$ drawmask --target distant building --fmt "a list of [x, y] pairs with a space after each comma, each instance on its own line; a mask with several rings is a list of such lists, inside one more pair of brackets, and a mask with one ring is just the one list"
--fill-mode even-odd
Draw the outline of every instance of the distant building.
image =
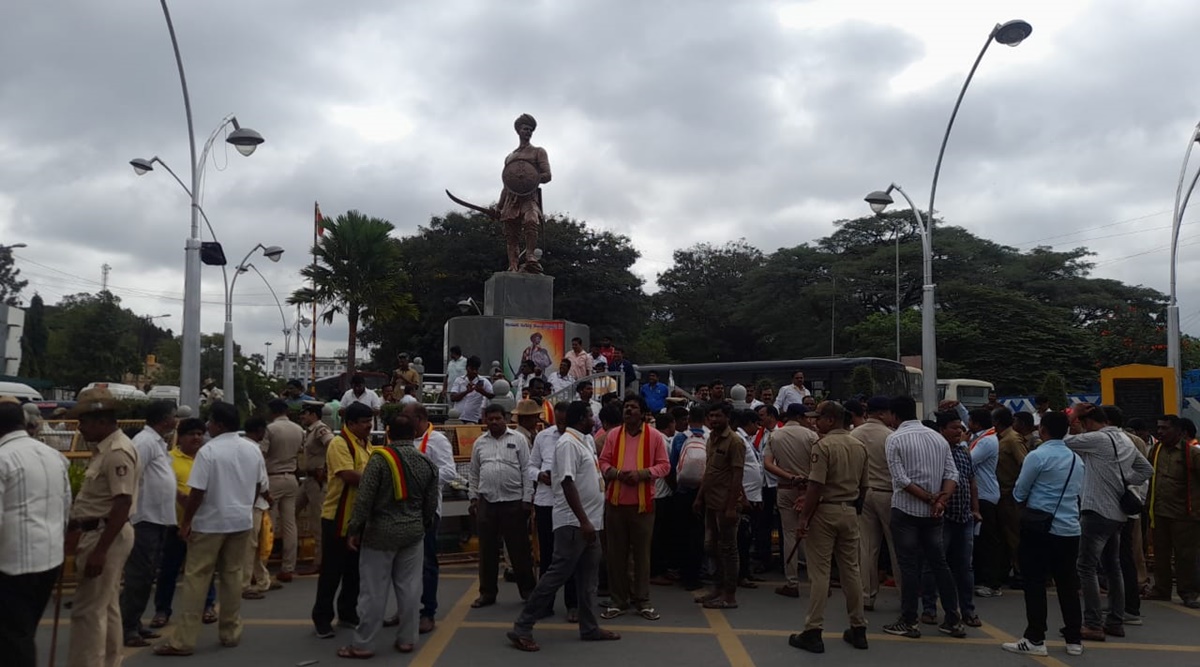
[[18, 375], [22, 357], [21, 338], [22, 338], [25, 318], [25, 311], [21, 308], [0, 304], [0, 348], [3, 353], [3, 362], [0, 366], [0, 375], [13, 376]]
[[[312, 357], [308, 352], [303, 352], [298, 355], [294, 353], [285, 354], [281, 353], [277, 354], [274, 360], [272, 372], [274, 376], [287, 379], [309, 379], [312, 373]], [[315, 377], [318, 379], [344, 373], [347, 369], [347, 358], [344, 354], [325, 357], [321, 356], [316, 357], [316, 370]]]

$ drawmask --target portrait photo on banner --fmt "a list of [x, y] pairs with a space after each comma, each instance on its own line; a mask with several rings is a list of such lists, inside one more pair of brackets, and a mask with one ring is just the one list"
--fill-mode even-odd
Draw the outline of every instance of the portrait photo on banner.
[[564, 339], [565, 325], [564, 321], [523, 319], [504, 319], [504, 374], [510, 381], [518, 375], [520, 364], [526, 360], [532, 361], [536, 369], [540, 369], [543, 376], [553, 372], [565, 354]]

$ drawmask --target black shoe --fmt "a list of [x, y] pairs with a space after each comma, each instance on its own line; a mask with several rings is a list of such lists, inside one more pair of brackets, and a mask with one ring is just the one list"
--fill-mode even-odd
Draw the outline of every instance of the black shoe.
[[847, 643], [851, 644], [854, 648], [863, 650], [868, 649], [868, 643], [866, 635], [866, 627], [862, 626], [849, 628], [843, 632], [843, 640]]
[[940, 632], [955, 638], [965, 638], [967, 633], [962, 623], [946, 621], [937, 627]]
[[315, 628], [315, 633], [317, 637], [323, 639], [332, 638], [337, 635], [331, 625], [317, 625]]
[[790, 646], [814, 653], [824, 653], [825, 649], [821, 635], [821, 630], [817, 629], [803, 631], [803, 633], [790, 635], [788, 641]]

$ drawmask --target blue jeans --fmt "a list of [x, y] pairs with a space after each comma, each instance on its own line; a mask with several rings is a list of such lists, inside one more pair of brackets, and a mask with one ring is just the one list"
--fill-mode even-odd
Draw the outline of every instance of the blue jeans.
[[[943, 520], [943, 541], [947, 564], [952, 574], [957, 592], [960, 618], [966, 618], [976, 615], [973, 600], [974, 575], [972, 562], [974, 537], [974, 521], [970, 519], [964, 523]], [[936, 614], [937, 604], [937, 589], [932, 570], [927, 564], [923, 567], [922, 578], [922, 595], [923, 609], [925, 613]]]
[[434, 619], [436, 615], [438, 604], [438, 584], [440, 570], [438, 560], [438, 535], [440, 524], [440, 516], [435, 516], [433, 523], [426, 532], [424, 538], [424, 545], [421, 604], [420, 617]]
[[[1077, 565], [1084, 604], [1083, 625], [1088, 628], [1098, 629], [1107, 626], [1122, 626], [1124, 622], [1123, 615], [1125, 608], [1123, 579], [1119, 556], [1121, 531], [1125, 522], [1112, 520], [1090, 510], [1081, 512], [1080, 520], [1081, 528]], [[1101, 567], [1107, 576], [1109, 611], [1106, 619], [1102, 617], [1098, 571]]]
[[944, 609], [946, 622], [953, 625], [959, 621], [958, 610], [958, 597], [953, 576], [947, 564], [946, 555], [943, 545], [943, 519], [913, 516], [893, 507], [891, 513], [891, 525], [901, 577], [901, 598], [902, 620], [907, 623], [916, 623], [918, 619], [918, 606], [922, 569], [927, 563], [930, 568]]
[[[178, 530], [176, 526], [170, 526], [168, 530], [162, 553], [162, 558], [155, 593], [155, 606], [156, 614], [162, 614], [169, 618], [172, 614], [172, 603], [176, 588], [177, 581], [186, 556], [187, 548], [187, 543], [178, 537]], [[205, 609], [211, 608], [215, 605], [216, 593], [215, 586], [211, 582], [205, 601]]]

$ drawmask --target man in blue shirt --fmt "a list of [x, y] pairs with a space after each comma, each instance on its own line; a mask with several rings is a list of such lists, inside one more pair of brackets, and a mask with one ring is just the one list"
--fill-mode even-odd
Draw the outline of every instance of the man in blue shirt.
[[647, 383], [641, 386], [641, 393], [652, 413], [657, 414], [661, 412], [665, 406], [669, 391], [667, 386], [658, 382], [658, 375], [656, 371], [649, 371]]
[[634, 388], [637, 381], [636, 371], [633, 363], [624, 357], [624, 350], [620, 347], [613, 347], [612, 359], [607, 368], [608, 372], [621, 372], [624, 374], [625, 390], [627, 392]]
[[997, 509], [1000, 499], [1000, 489], [996, 474], [996, 468], [998, 461], [999, 443], [993, 427], [991, 414], [986, 408], [977, 408], [970, 411], [967, 426], [972, 435], [968, 445], [975, 473], [982, 527], [980, 533], [974, 542], [974, 570], [976, 585], [974, 593], [978, 597], [998, 597], [1002, 594], [1000, 588], [1008, 573], [1009, 566], [1008, 559], [1004, 557], [1004, 543]]
[[[1024, 578], [1023, 586], [1028, 624], [1020, 640], [1002, 645], [1005, 651], [1034, 656], [1047, 656], [1047, 649], [1044, 643], [1047, 626], [1047, 605], [1046, 586], [1047, 576], [1052, 576], [1060, 593], [1078, 591], [1080, 582], [1076, 564], [1081, 534], [1079, 500], [1084, 484], [1084, 462], [1062, 441], [1069, 429], [1069, 419], [1063, 412], [1046, 412], [1040, 423], [1041, 445], [1026, 457], [1014, 489], [1014, 499], [1027, 509], [1053, 514], [1049, 532], [1042, 532], [1027, 522], [1022, 522], [1018, 554], [1019, 562]], [[1061, 594], [1057, 596], [1064, 623], [1063, 634], [1068, 655], [1082, 655], [1082, 610], [1079, 597], [1074, 594]]]

